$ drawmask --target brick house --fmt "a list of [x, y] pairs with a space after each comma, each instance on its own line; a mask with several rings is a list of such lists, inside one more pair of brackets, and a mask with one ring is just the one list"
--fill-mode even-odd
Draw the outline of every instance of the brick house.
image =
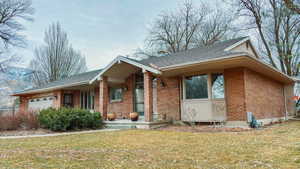
[[224, 121], [229, 125], [246, 125], [249, 112], [265, 124], [294, 115], [294, 103], [292, 99], [293, 93], [294, 79], [284, 74], [263, 62], [248, 38], [244, 37], [220, 42], [210, 46], [197, 48], [161, 57], [155, 57], [142, 60], [136, 60], [119, 56], [103, 69], [93, 71], [75, 75], [65, 79], [52, 82], [44, 86], [16, 93], [13, 95], [21, 97], [20, 110], [25, 111], [33, 109], [41, 109], [52, 106], [57, 108], [62, 106], [83, 108], [101, 112], [105, 119], [108, 112], [116, 112], [119, 119], [127, 119], [130, 112], [139, 112], [141, 121], [150, 124], [159, 121], [168, 121], [177, 120], [199, 122]]

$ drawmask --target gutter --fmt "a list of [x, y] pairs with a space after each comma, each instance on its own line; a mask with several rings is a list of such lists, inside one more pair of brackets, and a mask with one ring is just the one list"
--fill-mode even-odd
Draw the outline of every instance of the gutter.
[[204, 63], [210, 62], [223, 60], [228, 59], [235, 59], [241, 57], [249, 58], [250, 59], [254, 60], [259, 63], [266, 67], [275, 73], [278, 73], [285, 78], [293, 82], [297, 81], [294, 78], [290, 77], [278, 70], [269, 65], [254, 57], [247, 53], [243, 53], [245, 52], [242, 53], [229, 55], [222, 57], [211, 59], [207, 59], [199, 62], [199, 61], [190, 62], [186, 63], [173, 65], [169, 66], [161, 67], [160, 70], [162, 71], [166, 71], [173, 70], [175, 69], [188, 67], [199, 64]]
[[32, 90], [20, 92], [12, 94], [11, 96], [16, 96], [26, 94], [31, 94], [35, 93], [44, 92], [50, 90], [59, 89], [67, 87], [71, 87], [79, 85], [89, 84], [89, 81], [83, 81], [79, 82], [73, 83], [67, 85], [63, 85], [51, 87], [39, 89], [34, 90], [34, 89]]

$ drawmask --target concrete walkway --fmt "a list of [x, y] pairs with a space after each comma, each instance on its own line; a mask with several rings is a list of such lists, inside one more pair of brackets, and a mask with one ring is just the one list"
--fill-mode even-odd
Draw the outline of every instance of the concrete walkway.
[[100, 129], [98, 130], [81, 131], [75, 132], [71, 132], [57, 133], [49, 134], [33, 135], [17, 136], [0, 136], [0, 139], [10, 139], [27, 138], [44, 137], [59, 136], [71, 135], [78, 134], [95, 133], [100, 132], [118, 131], [121, 129]]

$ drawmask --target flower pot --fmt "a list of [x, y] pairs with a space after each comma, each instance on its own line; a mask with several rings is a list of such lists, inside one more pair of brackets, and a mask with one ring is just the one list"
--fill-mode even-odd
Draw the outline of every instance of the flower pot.
[[116, 118], [116, 113], [110, 113], [108, 114], [107, 115], [107, 119], [110, 121], [114, 121]]
[[131, 121], [137, 121], [139, 117], [139, 113], [137, 112], [133, 112], [129, 114]]

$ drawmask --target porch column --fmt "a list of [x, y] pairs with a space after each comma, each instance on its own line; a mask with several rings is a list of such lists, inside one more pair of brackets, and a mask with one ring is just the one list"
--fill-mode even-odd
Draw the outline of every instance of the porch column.
[[107, 117], [108, 101], [109, 97], [108, 90], [108, 86], [107, 77], [105, 76], [104, 75], [100, 81], [99, 86], [100, 84], [99, 89], [99, 110], [101, 114], [102, 112], [102, 116], [105, 121]]
[[150, 72], [146, 71], [144, 71], [144, 109], [145, 121], [147, 122], [151, 122], [153, 118], [153, 96], [152, 79], [152, 74]]

